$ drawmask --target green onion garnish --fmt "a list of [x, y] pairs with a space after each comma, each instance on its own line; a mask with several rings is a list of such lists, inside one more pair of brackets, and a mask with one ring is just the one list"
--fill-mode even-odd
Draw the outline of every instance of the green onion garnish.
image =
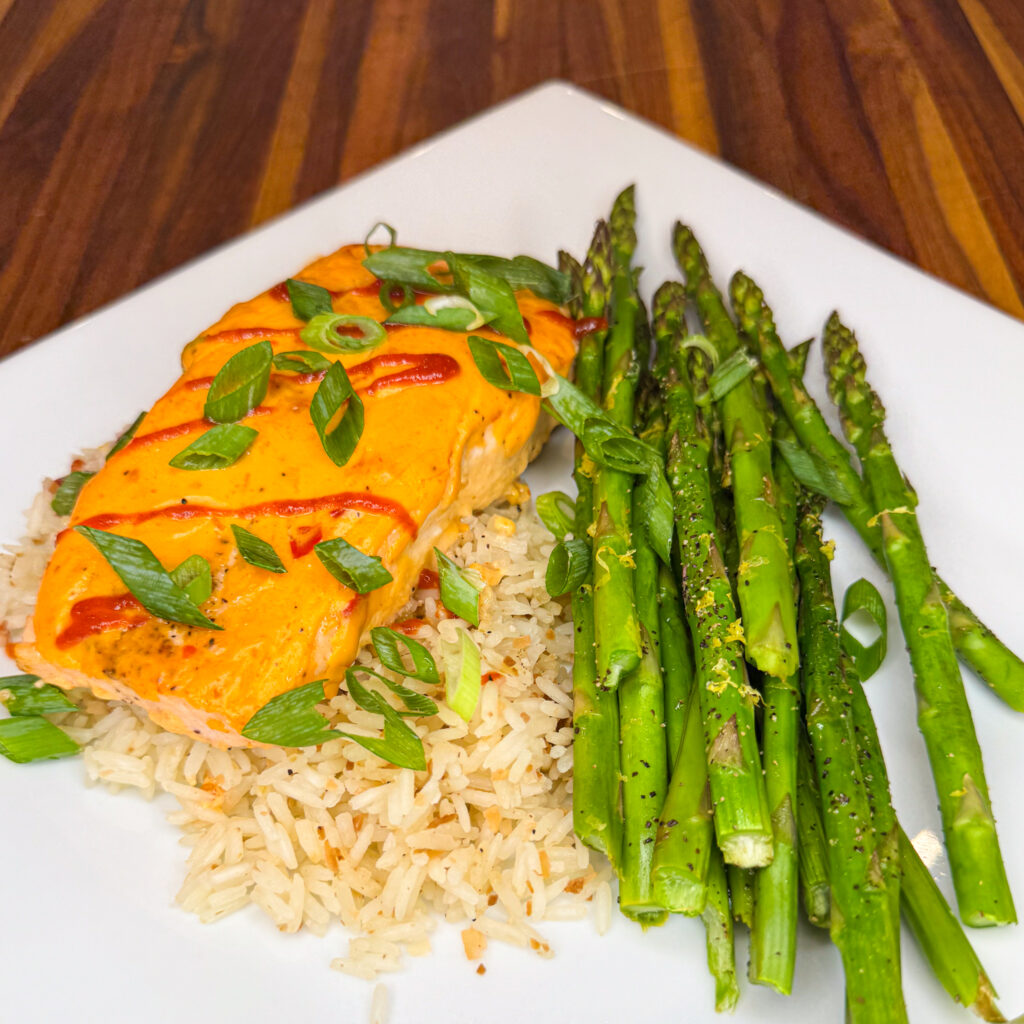
[[528, 358], [515, 347], [477, 336], [471, 336], [468, 340], [471, 353], [478, 370], [487, 382], [502, 390], [521, 392], [537, 396], [541, 396], [541, 384]]
[[[335, 361], [318, 386], [310, 407], [310, 416], [319, 436], [325, 452], [336, 465], [343, 466], [349, 461], [357, 446], [364, 427], [364, 412], [362, 400], [356, 393], [342, 364]], [[332, 429], [330, 425], [344, 405], [345, 407], [340, 419]]]
[[[861, 682], [867, 681], [877, 670], [884, 660], [887, 649], [887, 614], [884, 601], [876, 587], [868, 580], [862, 578], [850, 585], [844, 596], [840, 621], [841, 644], [844, 651], [851, 659]], [[866, 614], [877, 631], [875, 639], [867, 647], [850, 632], [846, 622], [854, 617], [860, 617], [861, 613]]]
[[[363, 686], [357, 678], [357, 671], [371, 671], [352, 667], [346, 673], [345, 680], [348, 691], [358, 706], [365, 710], [382, 715], [384, 719], [384, 730], [382, 738], [367, 737], [344, 733], [347, 737], [383, 759], [398, 766], [418, 770], [425, 770], [426, 764], [422, 742], [414, 731], [380, 694]], [[382, 679], [390, 686], [397, 685]]]
[[371, 254], [363, 261], [363, 265], [381, 279], [423, 290], [440, 292], [453, 290], [452, 286], [438, 281], [426, 268], [452, 257], [506, 282], [512, 290], [528, 289], [538, 296], [563, 305], [570, 296], [571, 284], [568, 276], [541, 262], [530, 257], [518, 256], [511, 259], [480, 254], [456, 254], [437, 251], [429, 251], [391, 245], [387, 248]]
[[549, 594], [554, 597], [573, 592], [586, 580], [590, 572], [590, 548], [587, 542], [579, 539], [562, 539], [554, 548], [549, 558], [545, 576], [545, 585]]
[[324, 689], [325, 680], [317, 680], [292, 689], [273, 698], [252, 716], [241, 731], [241, 735], [253, 741], [287, 747], [301, 747], [321, 744], [342, 734], [330, 727], [326, 720], [315, 708], [326, 699]]
[[149, 548], [141, 541], [81, 525], [73, 528], [93, 543], [128, 589], [144, 608], [157, 618], [202, 628], [218, 630], [223, 629], [203, 614], [183, 589], [176, 584]]
[[63, 516], [70, 515], [78, 498], [79, 493], [86, 482], [96, 474], [93, 472], [73, 471], [63, 478], [51, 502], [51, 507], [56, 514]]
[[16, 763], [27, 763], [44, 759], [55, 759], [73, 755], [79, 752], [79, 745], [64, 732], [44, 718], [35, 715], [6, 718], [0, 721], [0, 754]]
[[671, 553], [672, 541], [675, 525], [672, 493], [663, 469], [659, 464], [642, 477], [637, 487], [637, 497], [638, 517], [652, 547], [664, 564], [671, 565]]
[[296, 350], [277, 354], [273, 358], [273, 367], [277, 370], [283, 372], [292, 372], [301, 374], [312, 373], [318, 373], [328, 370], [333, 363], [318, 352], [306, 350]]
[[139, 413], [137, 417], [123, 433], [119, 436], [106, 456], [106, 461], [120, 451], [132, 440], [139, 426], [146, 415], [146, 410]]
[[[372, 643], [378, 658], [385, 667], [401, 675], [432, 684], [439, 684], [440, 680], [435, 661], [427, 648], [417, 641], [389, 627], [376, 627], [371, 630]], [[412, 661], [412, 668], [407, 668], [398, 644], [403, 644]]]
[[326, 289], [314, 284], [294, 279], [289, 279], [285, 282], [294, 315], [297, 319], [308, 321], [319, 314], [333, 312], [331, 293]]
[[169, 574], [174, 583], [183, 590], [196, 607], [208, 600], [212, 593], [212, 574], [210, 566], [206, 559], [196, 553], [185, 558], [178, 566], [171, 570]]
[[[379, 300], [387, 312], [391, 314], [415, 303], [415, 292], [409, 285], [394, 281], [384, 280], [381, 285], [379, 292]], [[398, 303], [393, 302], [392, 293], [400, 289], [402, 297]]]
[[12, 716], [23, 716], [47, 714], [77, 710], [77, 706], [71, 702], [60, 688], [49, 684], [43, 684], [38, 676], [25, 674], [0, 678], [0, 702], [4, 703]]
[[481, 689], [481, 667], [480, 652], [473, 640], [465, 629], [458, 628], [458, 639], [453, 642], [442, 641], [442, 649], [445, 668], [445, 694], [448, 705], [462, 718], [467, 722], [471, 719], [479, 701]]
[[445, 254], [458, 291], [469, 298], [477, 308], [493, 314], [491, 321], [493, 327], [512, 340], [529, 345], [529, 338], [511, 286], [503, 279], [485, 271], [471, 261], [467, 261], [453, 254]]
[[[366, 691], [358, 682], [355, 674], [360, 672], [370, 675], [384, 685], [402, 701], [408, 711], [398, 713], [403, 717], [429, 716], [437, 713], [437, 704], [428, 696], [424, 695], [388, 678], [365, 666], [356, 665], [346, 670], [346, 683], [355, 700], [356, 694], [351, 684], [355, 680], [357, 689], [365, 693]], [[365, 708], [364, 703], [359, 705]]]
[[479, 626], [479, 598], [482, 585], [478, 585], [446, 555], [435, 547], [434, 551], [437, 559], [441, 602], [445, 608], [475, 626]]
[[314, 546], [314, 551], [323, 564], [333, 576], [346, 586], [358, 593], [365, 594], [391, 582], [394, 577], [383, 565], [380, 557], [365, 554], [340, 537], [331, 540], [323, 541]]
[[557, 539], [561, 540], [574, 531], [575, 509], [575, 503], [566, 493], [558, 491], [550, 491], [539, 496], [536, 500], [536, 508], [538, 515], [545, 526]]
[[850, 493], [830, 465], [815, 452], [805, 448], [796, 441], [789, 438], [781, 437], [774, 440], [774, 444], [783, 457], [794, 476], [807, 489], [824, 496], [840, 505], [847, 505], [852, 499]]
[[429, 300], [422, 305], [407, 305], [390, 314], [387, 323], [392, 325], [419, 326], [458, 332], [476, 329], [484, 325], [494, 318], [493, 314], [479, 310], [470, 300], [462, 296], [444, 294], [435, 296], [434, 299], [445, 300], [445, 305], [436, 304]]
[[231, 466], [243, 456], [258, 435], [258, 431], [245, 425], [236, 423], [220, 423], [211, 428], [171, 459], [168, 464], [174, 468], [192, 471], [224, 469]]
[[242, 419], [260, 404], [267, 392], [273, 353], [270, 341], [261, 341], [245, 348], [229, 358], [216, 375], [209, 389], [204, 408], [204, 417], [217, 423], [232, 423]]
[[300, 337], [311, 349], [332, 354], [362, 352], [378, 346], [386, 337], [386, 331], [378, 321], [370, 317], [332, 313], [321, 313], [310, 320], [300, 333]]
[[231, 529], [233, 533], [237, 547], [244, 560], [254, 566], [275, 573], [286, 573], [287, 571], [273, 547], [267, 542], [241, 527], [231, 523]]
[[744, 350], [738, 350], [717, 366], [708, 381], [707, 391], [698, 400], [698, 404], [705, 404], [719, 401], [759, 366], [758, 360]]
[[396, 245], [397, 235], [397, 230], [391, 225], [384, 221], [377, 221], [370, 229], [364, 238], [364, 250], [367, 257], [371, 255], [371, 239], [376, 232], [378, 228], [383, 228], [387, 233], [389, 237], [388, 247], [392, 247]]

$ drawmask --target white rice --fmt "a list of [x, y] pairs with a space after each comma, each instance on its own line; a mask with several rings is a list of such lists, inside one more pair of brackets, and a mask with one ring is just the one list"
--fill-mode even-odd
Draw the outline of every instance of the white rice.
[[[478, 960], [489, 941], [507, 942], [549, 957], [552, 949], [533, 925], [593, 916], [599, 932], [608, 928], [612, 902], [607, 865], [591, 858], [572, 833], [571, 623], [563, 603], [550, 599], [544, 587], [544, 571], [553, 540], [531, 509], [505, 505], [474, 516], [452, 554], [457, 564], [476, 567], [485, 580], [480, 629], [469, 629], [482, 654], [485, 679], [474, 719], [467, 724], [443, 703], [443, 692], [413, 681], [404, 681], [439, 701], [437, 716], [409, 720], [423, 740], [428, 770], [419, 773], [387, 764], [347, 738], [334, 740], [318, 748], [223, 751], [155, 727], [141, 711], [121, 702], [99, 700], [83, 689], [71, 692], [81, 711], [52, 718], [82, 745], [86, 782], [175, 798], [169, 816], [189, 851], [178, 904], [208, 923], [255, 903], [285, 934], [307, 929], [321, 935], [337, 920], [352, 933], [346, 953], [331, 961], [332, 968], [370, 980], [401, 969], [405, 955], [426, 955], [437, 919], [461, 924], [466, 957]], [[67, 523], [48, 507], [56, 483], [49, 480], [27, 515], [27, 533], [18, 546], [0, 552], [0, 620], [14, 639], [25, 625], [57, 531]], [[435, 591], [420, 592], [400, 617], [426, 620], [414, 635], [440, 660], [439, 641], [452, 638], [459, 623], [446, 617]], [[331, 716], [351, 731], [380, 734], [381, 717], [360, 710], [346, 693], [329, 702]], [[372, 1019], [385, 1020], [387, 997], [379, 985], [372, 998]], [[106, 450], [88, 452], [76, 468], [98, 468]], [[387, 674], [366, 652], [359, 660]]]

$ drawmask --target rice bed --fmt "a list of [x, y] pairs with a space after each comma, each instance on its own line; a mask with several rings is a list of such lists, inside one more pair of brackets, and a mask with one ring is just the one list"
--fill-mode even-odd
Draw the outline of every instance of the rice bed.
[[[546, 958], [553, 953], [536, 924], [592, 917], [604, 932], [612, 905], [608, 870], [572, 834], [571, 623], [563, 603], [548, 597], [543, 578], [553, 539], [530, 508], [507, 505], [470, 518], [452, 556], [459, 565], [475, 567], [485, 580], [480, 629], [468, 629], [481, 650], [483, 679], [479, 704], [469, 724], [448, 708], [437, 688], [404, 680], [439, 701], [437, 716], [409, 720], [423, 741], [428, 769], [421, 773], [387, 764], [349, 739], [339, 738], [314, 749], [222, 750], [155, 727], [144, 713], [125, 703], [96, 699], [87, 689], [70, 692], [81, 711], [51, 717], [82, 745], [87, 782], [152, 797], [165, 792], [177, 801], [167, 818], [180, 829], [189, 856], [177, 903], [208, 923], [254, 903], [286, 934], [305, 928], [322, 935], [335, 920], [351, 931], [347, 952], [330, 963], [339, 971], [370, 980], [401, 968], [405, 955], [425, 956], [438, 917], [460, 925], [466, 957], [478, 961], [491, 940], [518, 945]], [[18, 545], [0, 551], [0, 619], [12, 639], [21, 634], [62, 519], [49, 508], [56, 482], [48, 481], [27, 515], [27, 534]], [[439, 641], [453, 639], [460, 622], [449, 618], [434, 590], [422, 590], [401, 615], [441, 665]], [[382, 718], [359, 709], [345, 692], [330, 701], [328, 715], [351, 731], [380, 734]], [[75, 469], [98, 469], [106, 450], [98, 448], [75, 461]], [[365, 651], [359, 661], [397, 679]], [[385, 996], [374, 996], [375, 1009], [383, 1017]]]

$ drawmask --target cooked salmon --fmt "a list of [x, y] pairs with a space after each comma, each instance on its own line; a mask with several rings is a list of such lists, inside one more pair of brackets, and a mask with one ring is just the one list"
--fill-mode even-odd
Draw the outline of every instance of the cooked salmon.
[[[70, 529], [63, 532], [44, 576], [34, 614], [14, 652], [20, 667], [62, 687], [87, 686], [100, 697], [121, 699], [142, 706], [157, 723], [173, 731], [197, 736], [220, 747], [251, 744], [240, 732], [253, 714], [275, 696], [316, 678], [338, 679], [375, 626], [388, 623], [408, 600], [422, 569], [460, 534], [462, 518], [503, 497], [546, 439], [552, 424], [534, 396], [500, 390], [484, 380], [471, 357], [466, 334], [427, 327], [389, 327], [385, 340], [369, 352], [337, 354], [365, 405], [365, 428], [352, 457], [340, 468], [327, 456], [308, 412], [322, 373], [272, 373], [266, 397], [243, 422], [260, 432], [250, 451], [227, 469], [192, 471], [172, 468], [168, 461], [213, 425], [203, 415], [211, 380], [230, 357], [255, 341], [268, 340], [276, 354], [305, 348], [286, 290], [279, 286], [234, 308], [183, 351], [183, 375], [145, 416], [132, 439], [82, 488], [71, 523], [82, 524], [140, 540], [168, 569], [197, 553], [213, 568], [213, 593], [201, 609], [221, 630], [196, 628], [155, 618], [141, 607], [89, 539]], [[335, 311], [386, 320], [377, 280], [362, 264], [363, 246], [349, 246], [312, 264], [296, 276], [330, 291]], [[573, 324], [557, 306], [524, 291], [516, 295], [531, 341], [557, 372], [566, 373], [575, 352]], [[317, 542], [341, 537], [364, 553], [380, 556], [393, 582], [361, 596], [329, 574], [313, 550]], [[234, 523], [271, 544], [288, 571], [276, 574], [243, 561], [230, 529]], [[473, 334], [501, 339], [482, 328]]]

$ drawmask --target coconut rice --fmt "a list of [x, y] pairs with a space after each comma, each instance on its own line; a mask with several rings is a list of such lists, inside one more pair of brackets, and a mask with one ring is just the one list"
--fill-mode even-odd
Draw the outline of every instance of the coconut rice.
[[[86, 781], [151, 797], [168, 794], [169, 821], [180, 829], [188, 854], [178, 904], [208, 923], [254, 903], [281, 932], [324, 932], [338, 920], [350, 931], [348, 950], [330, 963], [338, 971], [368, 979], [400, 969], [405, 955], [426, 955], [438, 918], [460, 925], [466, 958], [480, 960], [490, 940], [515, 944], [547, 957], [553, 952], [536, 925], [593, 916], [600, 932], [610, 923], [611, 895], [608, 872], [572, 834], [571, 622], [563, 603], [547, 596], [543, 575], [554, 540], [527, 504], [491, 508], [471, 519], [451, 555], [459, 565], [475, 568], [485, 581], [479, 629], [468, 629], [481, 651], [483, 682], [478, 708], [469, 724], [449, 709], [436, 689], [408, 679], [402, 682], [438, 699], [438, 715], [408, 720], [423, 741], [428, 770], [419, 773], [388, 764], [349, 739], [339, 738], [314, 749], [220, 749], [155, 727], [142, 711], [122, 702], [96, 699], [87, 689], [70, 692], [80, 711], [51, 717], [81, 745]], [[23, 629], [58, 531], [68, 523], [49, 508], [56, 482], [48, 481], [28, 512], [27, 533], [19, 545], [0, 552], [0, 621], [14, 639]], [[407, 632], [429, 648], [440, 666], [440, 640], [454, 640], [457, 623], [441, 605], [437, 590], [419, 590], [400, 617]], [[321, 708], [350, 732], [379, 734], [383, 719], [360, 709], [344, 691]], [[107, 449], [97, 449], [75, 461], [74, 469], [98, 469]], [[359, 662], [396, 679], [365, 650]], [[373, 999], [382, 1017], [384, 992]]]

